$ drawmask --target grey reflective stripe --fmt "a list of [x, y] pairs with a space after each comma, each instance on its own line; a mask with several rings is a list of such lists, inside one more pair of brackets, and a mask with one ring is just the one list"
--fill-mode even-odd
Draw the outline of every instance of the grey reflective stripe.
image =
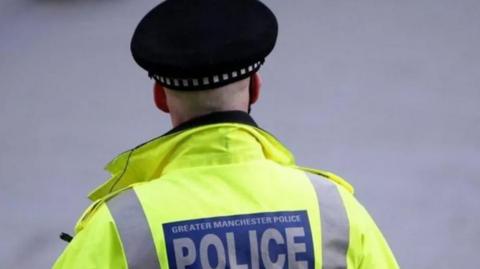
[[107, 205], [114, 220], [121, 240], [129, 269], [137, 269], [141, 268], [146, 269], [159, 269], [160, 267], [152, 235], [147, 220], [140, 202], [134, 190], [132, 189], [128, 189], [117, 196], [108, 201], [107, 200]]
[[347, 253], [349, 242], [349, 223], [346, 211], [341, 197], [336, 185], [327, 180], [310, 176], [310, 180], [315, 189], [318, 200], [320, 214], [322, 241], [322, 256], [323, 264], [322, 269], [343, 269], [347, 268]]

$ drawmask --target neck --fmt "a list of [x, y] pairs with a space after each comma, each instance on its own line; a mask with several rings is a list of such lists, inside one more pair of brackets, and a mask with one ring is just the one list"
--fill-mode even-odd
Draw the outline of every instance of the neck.
[[192, 92], [187, 92], [165, 89], [166, 99], [170, 112], [172, 125], [175, 127], [182, 123], [201, 116], [217, 112], [228, 111], [248, 111], [250, 97], [249, 84], [249, 79], [245, 79], [219, 88]]

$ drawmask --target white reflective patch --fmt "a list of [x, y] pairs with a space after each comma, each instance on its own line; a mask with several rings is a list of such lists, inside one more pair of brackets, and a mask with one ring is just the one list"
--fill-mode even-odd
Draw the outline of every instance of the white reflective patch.
[[339, 269], [347, 269], [347, 254], [349, 242], [349, 222], [345, 208], [341, 197], [336, 185], [329, 181], [321, 178], [313, 178], [313, 176], [309, 176], [311, 182], [316, 192], [320, 214], [322, 241], [322, 260], [323, 262], [322, 269], [328, 269], [332, 268]]
[[115, 222], [116, 228], [118, 232], [129, 269], [159, 269], [160, 266], [150, 228], [141, 204], [134, 190], [128, 189], [107, 201], [108, 208]]
[[202, 79], [203, 85], [208, 85], [209, 83], [209, 78], [207, 77], [205, 77]]

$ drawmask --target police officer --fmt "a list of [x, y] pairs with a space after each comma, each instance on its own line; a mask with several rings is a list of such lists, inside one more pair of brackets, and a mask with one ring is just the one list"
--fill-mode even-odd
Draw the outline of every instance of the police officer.
[[89, 197], [94, 201], [80, 219], [76, 227], [76, 234], [53, 268], [144, 268], [258, 269], [262, 268], [393, 269], [398, 266], [383, 236], [368, 213], [353, 196], [353, 188], [344, 180], [329, 172], [297, 166], [291, 153], [274, 137], [260, 128], [248, 114], [250, 106], [257, 100], [261, 86], [261, 79], [257, 72], [274, 46], [277, 35], [277, 22], [273, 13], [258, 0], [166, 0], [150, 11], [139, 23], [132, 38], [131, 49], [134, 59], [154, 80], [154, 97], [157, 108], [170, 114], [174, 128], [164, 135], [124, 152], [111, 161], [106, 168], [112, 175], [110, 179], [91, 193]]

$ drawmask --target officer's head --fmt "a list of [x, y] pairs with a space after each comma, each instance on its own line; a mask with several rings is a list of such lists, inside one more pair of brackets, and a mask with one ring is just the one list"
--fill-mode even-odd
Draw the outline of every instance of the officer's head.
[[155, 80], [154, 93], [156, 106], [163, 111], [171, 113], [174, 126], [193, 117], [216, 111], [233, 110], [247, 110], [258, 98], [261, 85], [261, 79], [257, 72], [263, 63], [265, 58], [272, 50], [275, 44], [278, 28], [275, 16], [265, 5], [257, 0], [166, 0], [150, 11], [139, 23], [132, 38], [131, 48], [134, 59], [143, 68], [148, 71], [149, 76]]

